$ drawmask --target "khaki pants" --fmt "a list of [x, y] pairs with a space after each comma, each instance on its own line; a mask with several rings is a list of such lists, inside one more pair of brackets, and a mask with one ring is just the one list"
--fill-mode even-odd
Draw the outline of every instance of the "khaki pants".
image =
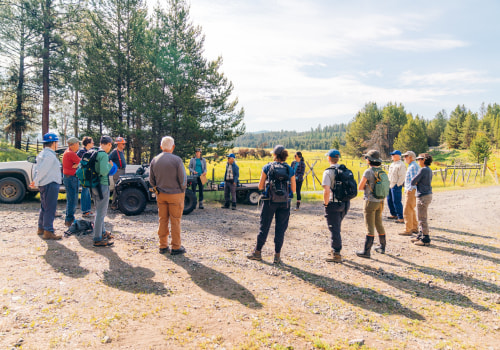
[[417, 211], [419, 228], [423, 235], [429, 235], [429, 229], [427, 217], [428, 217], [427, 212], [428, 214], [428, 207], [430, 204], [432, 200], [432, 194], [428, 194], [417, 198]]
[[405, 224], [405, 231], [409, 233], [414, 232], [418, 232], [418, 224], [416, 210], [415, 211], [416, 205], [416, 189], [409, 191], [405, 191], [405, 196], [404, 209], [403, 213]]
[[[159, 237], [159, 248], [168, 248], [168, 236], [171, 235], [171, 243], [172, 249], [180, 249], [181, 245], [181, 221], [184, 205], [184, 199], [185, 195], [184, 193], [174, 194], [158, 193], [157, 198], [159, 221], [158, 235]], [[170, 232], [169, 229], [169, 221], [170, 223]]]
[[366, 200], [364, 204], [364, 215], [366, 230], [367, 231], [366, 236], [374, 236], [375, 227], [379, 235], [385, 235], [385, 230], [383, 226], [382, 219], [382, 214], [384, 206], [384, 201], [378, 202], [372, 202]]

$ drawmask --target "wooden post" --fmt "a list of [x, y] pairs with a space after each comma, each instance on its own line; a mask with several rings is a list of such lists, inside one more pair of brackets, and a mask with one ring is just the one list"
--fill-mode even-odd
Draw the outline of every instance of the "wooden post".
[[360, 177], [360, 173], [358, 170], [357, 175], [358, 181], [358, 185], [361, 180]]
[[482, 172], [482, 177], [485, 177], [486, 173], [487, 163], [487, 156], [486, 158], [485, 156], [484, 161]]
[[456, 181], [455, 175], [456, 169], [456, 167], [455, 169], [454, 167], [452, 176], [453, 180], [453, 184], [455, 187]]
[[476, 179], [478, 175], [480, 169], [477, 169], [474, 177], [474, 182], [473, 183], [475, 184]]
[[470, 176], [472, 171], [472, 170], [471, 168], [467, 177], [467, 184], [469, 181]]
[[446, 178], [446, 174], [447, 170], [445, 168], [444, 177], [443, 174], [443, 169], [440, 169], [440, 172], [443, 183], [443, 186], [447, 185], [445, 184]]

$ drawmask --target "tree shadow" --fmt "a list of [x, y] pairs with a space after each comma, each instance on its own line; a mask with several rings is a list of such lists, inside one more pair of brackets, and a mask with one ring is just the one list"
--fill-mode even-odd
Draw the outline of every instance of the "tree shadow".
[[82, 278], [89, 274], [89, 271], [87, 269], [80, 266], [80, 261], [77, 253], [69, 249], [64, 245], [54, 240], [44, 240], [47, 244], [47, 250], [43, 257], [48, 264], [51, 265], [54, 270], [63, 274], [69, 277], [76, 278]]
[[176, 256], [166, 255], [167, 258], [184, 269], [189, 273], [193, 282], [206, 292], [219, 297], [237, 301], [247, 307], [254, 309], [261, 309], [262, 305], [249, 290], [229, 277], [221, 273], [198, 262], [194, 261], [183, 255]]
[[435, 227], [430, 227], [430, 229], [435, 230], [451, 233], [462, 235], [471, 236], [476, 237], [489, 239], [493, 239], [494, 237], [476, 234], [464, 231], [460, 231], [451, 229]]
[[388, 256], [406, 265], [410, 266], [414, 269], [422, 273], [434, 276], [438, 278], [442, 278], [444, 281], [460, 284], [464, 284], [470, 287], [493, 293], [500, 293], [500, 286], [484, 281], [479, 280], [468, 276], [461, 273], [452, 273], [445, 271], [419, 265], [389, 254], [385, 254]]
[[103, 272], [104, 277], [102, 282], [109, 286], [126, 292], [163, 295], [167, 295], [171, 293], [163, 284], [152, 280], [155, 274], [152, 270], [142, 267], [134, 267], [124, 261], [114, 252], [112, 247], [93, 247], [92, 235], [87, 236], [76, 236], [77, 239], [84, 248], [101, 255], [109, 260], [109, 270]]
[[[386, 296], [368, 288], [359, 287], [337, 280], [305, 271], [293, 266], [284, 264], [276, 267], [292, 274], [306, 282], [321, 288], [327, 293], [353, 305], [381, 314], [398, 314], [412, 319], [421, 320], [426, 320], [423, 316], [405, 307], [397, 300]], [[270, 263], [262, 261], [263, 264], [274, 266]]]
[[350, 261], [345, 264], [345, 265], [357, 270], [366, 275], [370, 276], [409, 294], [424, 298], [431, 300], [447, 303], [463, 307], [472, 308], [479, 311], [487, 311], [488, 309], [475, 303], [465, 296], [448, 289], [435, 286], [431, 286], [427, 283], [417, 281], [383, 270], [375, 268], [371, 266]]
[[476, 249], [483, 250], [487, 252], [491, 252], [496, 254], [500, 254], [500, 249], [496, 247], [488, 245], [482, 244], [456, 240], [445, 237], [439, 236], [433, 236], [432, 239], [433, 240], [445, 243], [454, 244], [465, 247]]

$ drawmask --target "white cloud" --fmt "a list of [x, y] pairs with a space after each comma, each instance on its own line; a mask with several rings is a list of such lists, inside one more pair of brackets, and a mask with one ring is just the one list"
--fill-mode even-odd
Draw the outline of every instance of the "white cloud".
[[487, 77], [487, 72], [463, 69], [452, 72], [441, 72], [425, 74], [417, 74], [411, 71], [404, 72], [400, 78], [401, 83], [404, 85], [417, 85], [421, 86], [428, 85], [441, 85], [441, 86], [453, 84], [455, 88], [457, 84], [462, 85], [482, 84], [500, 81], [498, 78]]

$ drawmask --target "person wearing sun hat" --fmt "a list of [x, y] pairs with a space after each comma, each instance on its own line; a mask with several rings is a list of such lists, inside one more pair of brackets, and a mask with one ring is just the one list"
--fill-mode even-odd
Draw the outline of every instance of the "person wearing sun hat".
[[402, 155], [405, 161], [408, 165], [405, 177], [405, 196], [403, 214], [404, 215], [405, 229], [404, 231], [399, 233], [399, 235], [406, 236], [410, 236], [418, 233], [418, 224], [416, 210], [416, 186], [412, 186], [411, 182], [418, 172], [420, 168], [415, 160], [416, 156], [413, 151], [407, 151]]
[[[117, 172], [112, 176], [115, 185], [116, 184], [118, 181], [120, 176], [125, 174], [127, 164], [124, 152], [124, 149], [126, 145], [126, 140], [122, 137], [117, 137], [114, 142], [116, 144], [116, 148], [109, 154], [109, 160], [116, 164], [118, 168]], [[117, 190], [115, 186], [112, 197], [111, 209], [117, 210]]]
[[206, 160], [202, 156], [202, 148], [195, 148], [195, 155], [192, 159], [191, 157], [188, 168], [190, 172], [190, 175], [195, 175], [197, 180], [192, 182], [192, 190], [195, 194], [197, 185], [198, 187], [198, 197], [199, 209], [204, 209], [203, 200], [204, 200], [203, 189], [203, 183], [200, 176], [205, 176], [207, 172]]
[[235, 161], [235, 154], [231, 153], [227, 155], [227, 160], [226, 169], [224, 177], [224, 194], [225, 204], [221, 207], [228, 210], [230, 206], [230, 198], [232, 201], [232, 210], [236, 210], [236, 187], [238, 183], [239, 177], [239, 168]]
[[387, 199], [388, 206], [391, 214], [388, 218], [393, 219], [398, 223], [404, 223], [403, 211], [402, 198], [402, 189], [405, 181], [406, 169], [404, 163], [401, 159], [401, 153], [399, 150], [395, 150], [390, 153], [393, 162], [392, 162], [390, 166], [388, 175], [390, 183], [390, 190]]
[[61, 172], [61, 164], [55, 152], [57, 149], [59, 138], [55, 133], [48, 133], [43, 136], [43, 150], [38, 154], [34, 168], [32, 186], [38, 187], [40, 194], [40, 200], [41, 206], [38, 221], [38, 235], [41, 235], [43, 239], [59, 240], [63, 237], [60, 235], [56, 235], [53, 225], [56, 212], [59, 190], [62, 179]]
[[69, 227], [75, 219], [75, 210], [78, 202], [79, 182], [76, 176], [76, 171], [79, 165], [81, 159], [76, 153], [79, 149], [79, 141], [76, 137], [72, 137], [67, 140], [68, 148], [64, 153], [62, 158], [63, 174], [63, 182], [66, 192], [66, 207], [65, 226]]
[[430, 241], [429, 228], [427, 218], [427, 214], [428, 208], [432, 200], [432, 180], [433, 174], [430, 166], [432, 163], [433, 159], [431, 155], [427, 153], [420, 153], [416, 159], [420, 167], [419, 171], [411, 182], [411, 186], [416, 186], [417, 208], [417, 212], [419, 227], [419, 233], [416, 238], [412, 239], [412, 241], [415, 245], [422, 246], [426, 246], [430, 245], [431, 239]]

